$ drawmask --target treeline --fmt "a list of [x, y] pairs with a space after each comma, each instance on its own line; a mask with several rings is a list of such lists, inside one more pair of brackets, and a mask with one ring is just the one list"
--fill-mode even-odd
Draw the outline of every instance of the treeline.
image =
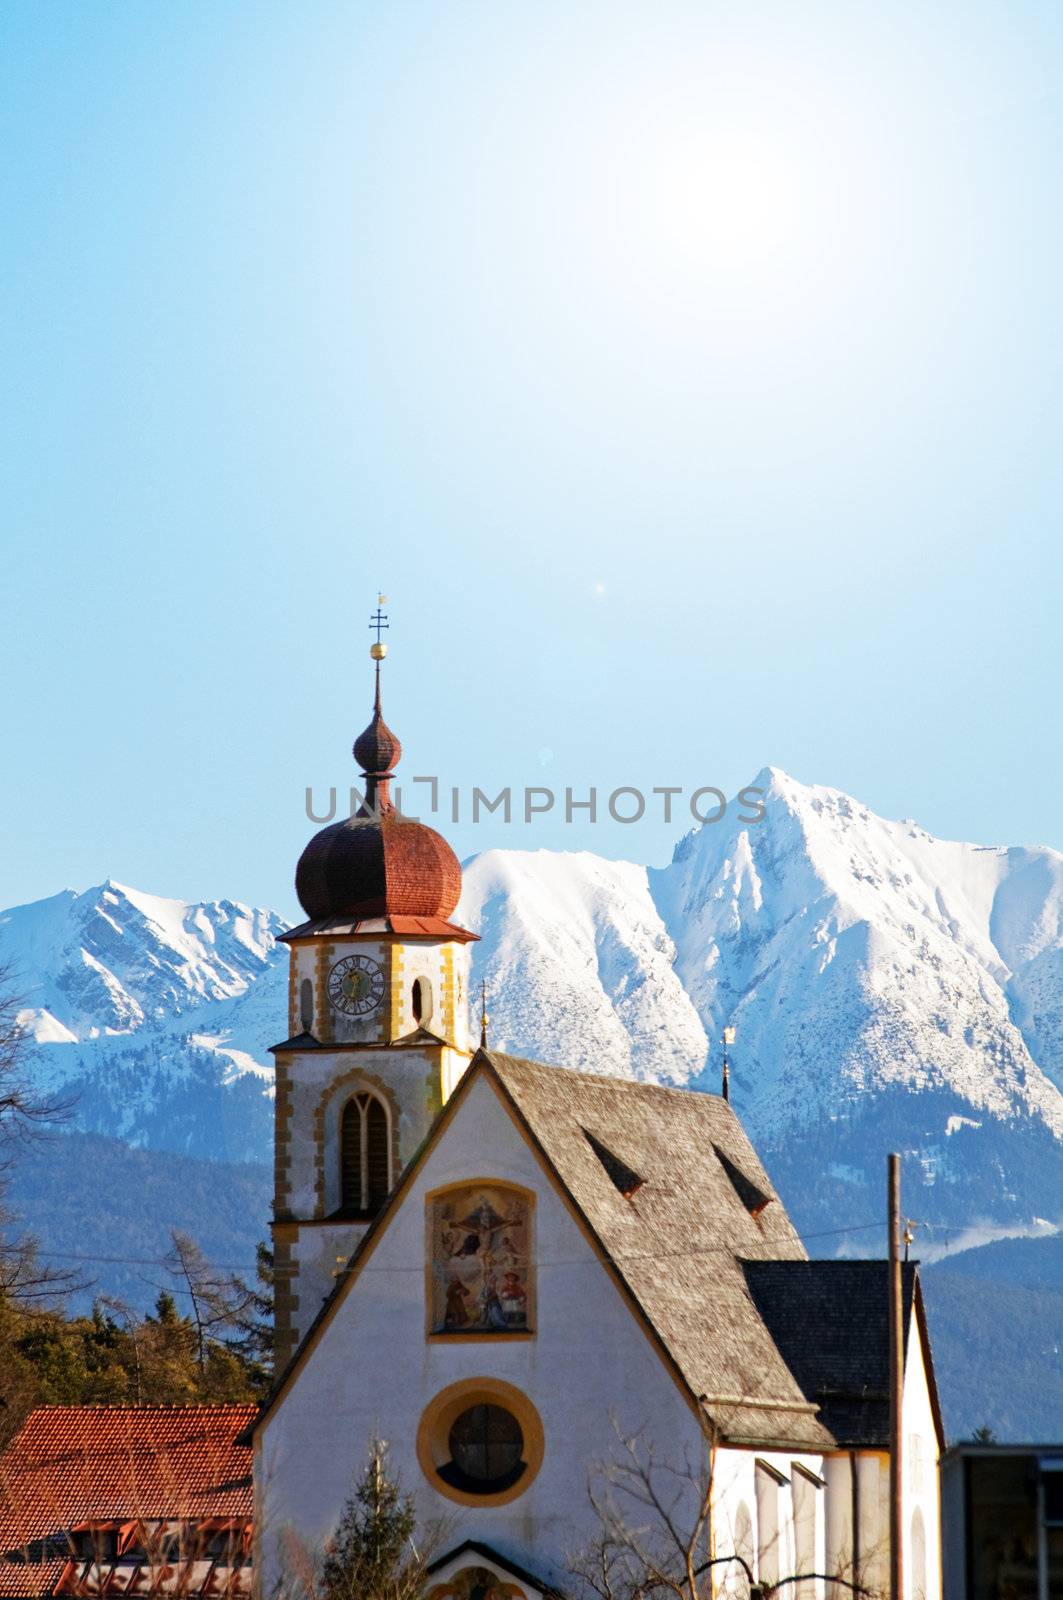
[[256, 1282], [212, 1268], [192, 1238], [174, 1231], [166, 1269], [173, 1287], [160, 1289], [153, 1310], [145, 1315], [112, 1298], [99, 1297], [89, 1315], [68, 1315], [63, 1302], [71, 1287], [55, 1280], [34, 1296], [0, 1290], [0, 1444], [6, 1443], [35, 1404], [168, 1404], [254, 1402], [266, 1393], [272, 1372], [273, 1260], [267, 1245], [259, 1244]]
[[29, 1073], [35, 1049], [20, 1019], [21, 1006], [7, 970], [0, 966], [0, 1448], [11, 1438], [33, 1406], [44, 1404], [174, 1404], [257, 1401], [267, 1390], [272, 1370], [273, 1258], [266, 1244], [259, 1245], [255, 1282], [211, 1265], [192, 1237], [174, 1230], [169, 1255], [162, 1265], [170, 1284], [159, 1288], [153, 1311], [147, 1314], [114, 1298], [98, 1297], [89, 1316], [68, 1314], [70, 1295], [89, 1286], [42, 1262], [35, 1239], [16, 1224], [3, 1203], [6, 1180], [28, 1137], [63, 1122], [72, 1108], [39, 1094]]

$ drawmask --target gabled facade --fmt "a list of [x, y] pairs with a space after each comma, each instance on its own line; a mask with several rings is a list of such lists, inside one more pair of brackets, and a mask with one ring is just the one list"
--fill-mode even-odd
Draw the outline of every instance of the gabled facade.
[[[526, 1599], [574, 1592], [573, 1562], [601, 1531], [587, 1479], [614, 1461], [625, 1437], [680, 1475], [676, 1518], [693, 1523], [706, 1474], [712, 1477], [704, 1553], [718, 1594], [787, 1581], [797, 1600], [828, 1600], [884, 1588], [887, 1571], [886, 1274], [884, 1263], [812, 1263], [731, 1107], [723, 1098], [597, 1077], [468, 1047], [466, 934], [451, 922], [461, 876], [439, 835], [396, 816], [386, 794], [399, 743], [381, 721], [379, 666], [373, 722], [354, 747], [367, 779], [367, 807], [314, 838], [296, 880], [309, 922], [293, 931], [289, 1037], [278, 1050], [276, 1239], [286, 1288], [278, 1293], [278, 1335], [286, 1362], [253, 1430], [258, 1551], [265, 1594], [281, 1581], [293, 1540], [314, 1552], [334, 1530], [374, 1437], [383, 1437], [422, 1527], [446, 1521], [449, 1547], [433, 1566], [430, 1600]], [[907, 1279], [904, 1509], [906, 1600], [940, 1600], [936, 1464], [942, 1441], [915, 1271]]]

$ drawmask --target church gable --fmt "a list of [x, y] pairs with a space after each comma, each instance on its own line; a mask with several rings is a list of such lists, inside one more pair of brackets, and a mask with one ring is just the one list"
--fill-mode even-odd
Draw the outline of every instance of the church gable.
[[573, 1493], [584, 1497], [588, 1462], [609, 1459], [616, 1445], [612, 1416], [635, 1430], [650, 1422], [668, 1448], [701, 1447], [696, 1404], [657, 1338], [616, 1277], [546, 1162], [526, 1137], [488, 1063], [474, 1067], [439, 1121], [434, 1136], [367, 1237], [256, 1429], [256, 1472], [268, 1526], [275, 1506], [310, 1537], [324, 1537], [335, 1524], [374, 1433], [386, 1438], [403, 1487], [416, 1496], [419, 1518], [458, 1517], [461, 1531], [514, 1555], [529, 1516], [548, 1526], [571, 1520]]
[[[833, 1442], [781, 1356], [747, 1289], [739, 1258], [804, 1258], [801, 1244], [733, 1112], [717, 1098], [600, 1078], [481, 1051], [395, 1195], [348, 1265], [282, 1385], [282, 1395], [366, 1272], [379, 1272], [385, 1237], [407, 1262], [419, 1258], [426, 1294], [416, 1325], [429, 1341], [536, 1335], [542, 1243], [535, 1211], [544, 1191], [556, 1196], [690, 1407], [705, 1409], [722, 1438], [816, 1449]], [[746, 1191], [735, 1184], [735, 1172], [745, 1175]], [[750, 1209], [749, 1191], [762, 1203]]]

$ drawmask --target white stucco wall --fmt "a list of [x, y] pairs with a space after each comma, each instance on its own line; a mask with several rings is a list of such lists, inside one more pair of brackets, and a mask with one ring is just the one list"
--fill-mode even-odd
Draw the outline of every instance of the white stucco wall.
[[[746, 1512], [750, 1518], [754, 1571], [759, 1581], [773, 1583], [782, 1578], [825, 1571], [826, 1554], [827, 1489], [818, 1487], [811, 1479], [824, 1479], [824, 1458], [819, 1454], [723, 1449], [718, 1450], [714, 1479], [715, 1554], [720, 1558], [741, 1549], [740, 1531]], [[719, 1593], [745, 1595], [739, 1565], [718, 1567], [715, 1585]], [[796, 1600], [822, 1600], [823, 1586], [821, 1580], [786, 1586]], [[795, 1524], [795, 1506], [803, 1499], [809, 1513], [807, 1552]], [[800, 1464], [811, 1477], [802, 1477], [794, 1464]], [[784, 1480], [780, 1485], [765, 1466]]]
[[[913, 1309], [905, 1367], [902, 1418], [903, 1455], [901, 1476], [905, 1532], [904, 1565], [905, 1593], [909, 1600], [941, 1600], [940, 1495], [937, 1436], [918, 1326]], [[913, 1519], [918, 1514], [922, 1518], [924, 1549], [925, 1588], [920, 1588], [916, 1544], [913, 1540]]]
[[[905, 1600], [941, 1600], [940, 1521], [936, 1431], [917, 1320], [913, 1312], [908, 1341], [902, 1419], [903, 1448], [901, 1482], [903, 1505]], [[855, 1451], [859, 1530], [858, 1570], [854, 1574], [851, 1475], [852, 1463], [849, 1453], [828, 1456], [824, 1471], [828, 1484], [826, 1570], [859, 1581], [874, 1595], [886, 1595], [889, 1585], [889, 1454], [884, 1451]], [[923, 1519], [925, 1586], [919, 1586], [918, 1553], [912, 1538], [913, 1522], [917, 1514]], [[847, 1592], [838, 1586], [833, 1600], [842, 1600]]]
[[[569, 1557], [597, 1528], [585, 1494], [588, 1464], [616, 1454], [610, 1412], [629, 1432], [642, 1429], [670, 1459], [699, 1458], [702, 1441], [695, 1418], [657, 1353], [512, 1123], [488, 1080], [479, 1080], [428, 1159], [286, 1395], [260, 1429], [256, 1452], [256, 1498], [265, 1593], [277, 1577], [277, 1536], [285, 1522], [314, 1544], [330, 1533], [361, 1469], [374, 1431], [390, 1442], [393, 1465], [415, 1499], [421, 1523], [443, 1515], [451, 1524], [449, 1544], [477, 1538], [546, 1578], [561, 1581]], [[425, 1196], [442, 1184], [487, 1177], [518, 1183], [535, 1193], [534, 1250], [538, 1265], [536, 1335], [533, 1339], [431, 1342], [425, 1338]], [[481, 1375], [508, 1381], [532, 1400], [542, 1418], [546, 1449], [540, 1473], [520, 1497], [498, 1508], [460, 1507], [439, 1493], [423, 1475], [415, 1453], [416, 1432], [425, 1405], [448, 1384]]]

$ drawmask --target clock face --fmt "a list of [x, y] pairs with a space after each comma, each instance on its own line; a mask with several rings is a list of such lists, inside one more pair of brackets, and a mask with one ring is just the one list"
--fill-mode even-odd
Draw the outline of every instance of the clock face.
[[328, 982], [328, 994], [331, 1005], [337, 1010], [352, 1016], [366, 1016], [378, 1007], [385, 993], [384, 976], [380, 966], [368, 956], [358, 954], [342, 958], [331, 969]]

